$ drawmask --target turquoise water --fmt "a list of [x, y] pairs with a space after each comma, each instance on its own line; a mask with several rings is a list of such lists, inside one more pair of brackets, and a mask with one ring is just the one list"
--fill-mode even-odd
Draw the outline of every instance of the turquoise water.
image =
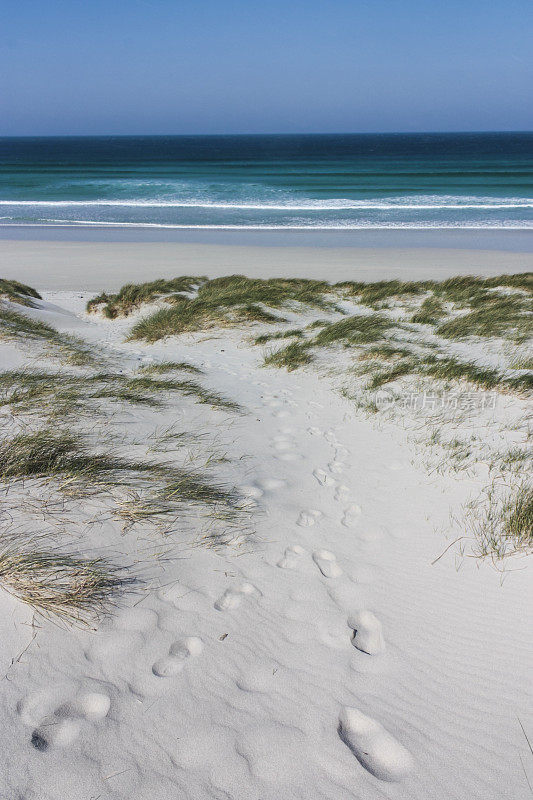
[[356, 230], [360, 229], [419, 228], [531, 229], [533, 225], [533, 134], [446, 134], [136, 137], [0, 138], [0, 225], [24, 224], [86, 226], [95, 225], [203, 229]]

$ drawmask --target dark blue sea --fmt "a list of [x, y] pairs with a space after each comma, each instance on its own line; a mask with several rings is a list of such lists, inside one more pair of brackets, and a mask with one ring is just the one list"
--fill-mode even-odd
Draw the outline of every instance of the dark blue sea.
[[483, 133], [475, 134], [411, 134], [184, 136], [31, 138], [0, 138], [0, 225], [132, 226], [195, 229], [310, 229], [337, 230], [422, 228], [529, 229], [533, 228], [533, 133]]

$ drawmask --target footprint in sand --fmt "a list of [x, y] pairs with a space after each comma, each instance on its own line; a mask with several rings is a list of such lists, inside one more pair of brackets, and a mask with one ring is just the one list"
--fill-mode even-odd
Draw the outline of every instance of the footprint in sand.
[[361, 508], [357, 503], [352, 503], [345, 509], [343, 517], [341, 521], [344, 526], [350, 528], [355, 527], [358, 523], [361, 513]]
[[249, 583], [244, 583], [239, 586], [232, 588], [228, 588], [218, 600], [214, 604], [215, 609], [222, 611], [231, 610], [237, 608], [241, 603], [244, 596], [259, 596], [260, 592], [256, 587]]
[[330, 486], [335, 484], [335, 479], [328, 475], [324, 470], [320, 468], [316, 468], [312, 473], [320, 485], [326, 486]]
[[384, 781], [399, 781], [407, 775], [413, 767], [413, 761], [410, 754], [381, 724], [354, 708], [346, 707], [340, 713], [338, 731], [340, 736], [364, 768], [377, 778]]
[[333, 578], [338, 577], [342, 574], [342, 570], [338, 564], [335, 555], [331, 552], [325, 549], [321, 549], [313, 552], [312, 556], [315, 563], [323, 575], [328, 578]]
[[282, 410], [277, 410], [273, 412], [272, 416], [278, 419], [285, 419], [291, 416], [290, 412], [287, 410], [280, 409]]
[[322, 430], [319, 428], [314, 426], [310, 426], [312, 427], [307, 428], [307, 432], [311, 435], [316, 436], [318, 436], [322, 434]]
[[350, 498], [351, 492], [350, 488], [343, 484], [339, 484], [336, 489], [335, 494], [335, 500], [341, 502], [346, 502]]
[[283, 436], [278, 437], [274, 437], [272, 441], [272, 446], [274, 450], [281, 451], [287, 451], [291, 450], [294, 446], [294, 442], [288, 438]]
[[343, 446], [338, 446], [335, 450], [335, 459], [341, 461], [342, 461], [348, 458], [350, 454], [348, 450], [348, 449]]
[[152, 669], [153, 674], [159, 677], [169, 677], [177, 674], [182, 671], [188, 658], [200, 655], [203, 649], [203, 642], [199, 637], [193, 636], [188, 636], [174, 642], [169, 649], [169, 654], [158, 660], [153, 664]]
[[370, 655], [378, 654], [384, 651], [385, 647], [381, 622], [371, 611], [365, 610], [361, 610], [351, 615], [348, 619], [348, 625], [353, 630], [352, 643], [356, 648]]
[[296, 569], [300, 566], [302, 557], [306, 552], [304, 548], [298, 545], [291, 545], [285, 549], [284, 555], [277, 564], [277, 566], [283, 569]]
[[260, 486], [263, 490], [268, 492], [275, 491], [285, 486], [287, 484], [281, 479], [267, 478], [258, 482]]
[[329, 471], [333, 474], [340, 474], [344, 471], [345, 465], [344, 463], [339, 461], [334, 460], [328, 464]]
[[289, 450], [281, 453], [276, 456], [277, 460], [284, 461], [293, 461], [302, 459], [302, 455], [298, 453]]
[[301, 511], [297, 520], [296, 524], [302, 527], [310, 527], [314, 525], [319, 517], [322, 516], [322, 512], [312, 509]]
[[106, 694], [95, 692], [84, 692], [61, 705], [51, 714], [44, 718], [38, 726], [32, 732], [31, 743], [37, 750], [44, 751], [53, 746], [58, 747], [65, 747], [73, 743], [79, 735], [83, 722], [96, 722], [106, 717], [110, 708], [110, 699]]
[[239, 494], [245, 497], [256, 499], [262, 497], [263, 491], [259, 488], [253, 485], [242, 485], [237, 487]]

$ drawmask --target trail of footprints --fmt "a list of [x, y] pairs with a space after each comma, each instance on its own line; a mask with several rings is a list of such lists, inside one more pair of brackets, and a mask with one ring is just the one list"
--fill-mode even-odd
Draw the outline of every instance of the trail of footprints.
[[[384, 781], [400, 781], [411, 771], [413, 764], [411, 755], [380, 723], [355, 708], [344, 707], [339, 715], [338, 732], [340, 737], [363, 767], [377, 778]], [[321, 487], [335, 487], [334, 499], [345, 505], [341, 522], [344, 527], [353, 528], [358, 525], [362, 511], [361, 507], [352, 500], [350, 488], [339, 480], [347, 466], [345, 459], [349, 456], [349, 451], [339, 443], [333, 430], [323, 433], [318, 427], [312, 426], [307, 429], [311, 436], [323, 436], [335, 449], [334, 459], [327, 465], [327, 470], [317, 467], [311, 473]], [[381, 622], [370, 610], [360, 609], [349, 615], [347, 622], [352, 632], [351, 640], [354, 647], [363, 653], [373, 656], [383, 653], [385, 646]], [[339, 578], [344, 574], [334, 553], [324, 549], [313, 550], [311, 559], [322, 575], [329, 580]], [[284, 569], [300, 569], [308, 552], [297, 543], [286, 548], [277, 566]], [[312, 527], [323, 514], [318, 510], [309, 509], [300, 511], [296, 524], [301, 527]]]
[[[337, 733], [363, 767], [381, 781], [399, 781], [409, 773], [413, 765], [412, 756], [380, 723], [355, 708], [344, 707], [339, 716]], [[50, 746], [64, 747], [73, 743], [78, 737], [84, 724], [97, 723], [109, 715], [110, 699], [106, 694], [97, 692], [81, 692], [43, 717], [33, 729], [31, 741], [36, 750], [46, 751]], [[348, 528], [355, 527], [361, 514], [361, 507], [351, 500], [351, 490], [339, 480], [347, 465], [345, 460], [350, 454], [338, 441], [333, 430], [324, 432], [312, 425], [307, 430], [311, 436], [323, 436], [335, 449], [335, 455], [327, 470], [317, 467], [312, 474], [320, 486], [335, 489], [334, 497], [337, 502], [346, 504], [341, 521]], [[372, 656], [383, 653], [385, 646], [381, 622], [370, 610], [357, 610], [347, 618], [348, 625], [352, 632], [352, 645], [362, 652]], [[167, 653], [152, 664], [152, 673], [159, 678], [170, 678], [180, 673], [188, 662], [200, 656], [204, 647], [202, 639], [196, 636], [185, 636], [172, 643]], [[243, 582], [225, 590], [213, 605], [217, 611], [225, 612], [237, 609], [243, 601], [261, 597], [261, 592], [251, 583]], [[295, 460], [302, 457], [295, 450], [294, 429], [285, 426], [270, 442], [277, 458], [283, 461]], [[311, 554], [312, 561], [320, 573], [328, 580], [340, 578], [344, 573], [334, 553], [326, 549], [316, 549]], [[266, 479], [258, 484], [238, 487], [244, 498], [251, 503], [262, 497], [265, 491], [275, 491], [285, 484], [282, 479]], [[294, 544], [287, 547], [277, 566], [283, 569], [300, 569], [309, 553], [300, 545]], [[291, 416], [286, 406], [297, 405], [289, 399], [290, 392], [286, 391], [283, 399], [264, 394], [263, 404], [271, 409], [274, 416], [281, 418]], [[30, 696], [18, 702], [18, 710], [23, 722], [33, 725], [38, 701]], [[296, 522], [299, 527], [311, 527], [321, 518], [322, 512], [316, 509], [301, 510]], [[321, 407], [318, 403], [309, 402], [309, 406]]]

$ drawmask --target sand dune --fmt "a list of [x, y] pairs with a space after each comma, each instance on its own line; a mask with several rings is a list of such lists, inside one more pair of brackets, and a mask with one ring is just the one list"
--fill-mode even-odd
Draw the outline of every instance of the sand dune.
[[[209, 386], [243, 405], [247, 413], [234, 415], [174, 395], [163, 408], [115, 408], [107, 424], [135, 454], [154, 432], [174, 426], [214, 438], [228, 462], [212, 468], [230, 474], [245, 501], [253, 531], [216, 550], [197, 539], [197, 522], [187, 522], [164, 539], [156, 530], [135, 527], [127, 531], [92, 496], [71, 505], [70, 525], [85, 552], [107, 552], [135, 562], [144, 582], [137, 593], [123, 598], [112, 616], [83, 630], [33, 618], [31, 609], [0, 589], [3, 691], [1, 703], [2, 797], [30, 800], [149, 800], [233, 798], [237, 800], [504, 800], [530, 797], [533, 765], [521, 725], [531, 733], [529, 670], [533, 656], [526, 601], [532, 598], [527, 564], [504, 577], [485, 562], [465, 558], [458, 570], [453, 550], [433, 564], [451, 540], [449, 515], [483, 488], [482, 475], [432, 474], [416, 462], [403, 430], [391, 423], [373, 424], [312, 370], [292, 373], [261, 367], [261, 350], [250, 346], [247, 332], [192, 334], [148, 345], [123, 341], [132, 319], [112, 321], [84, 314], [85, 293], [49, 293], [34, 315], [103, 347], [120, 369], [167, 360], [186, 360], [204, 370]], [[11, 489], [8, 506], [19, 500], [18, 523], [40, 527], [44, 518], [32, 510], [32, 483]], [[1, 343], [4, 367], [47, 366], [51, 363], [9, 343]], [[94, 270], [85, 283], [100, 286], [103, 275]], [[65, 281], [66, 259], [53, 281]], [[182, 451], [170, 443], [167, 455], [176, 459]], [[188, 450], [199, 457], [204, 439]], [[66, 536], [70, 527], [57, 511]]]

